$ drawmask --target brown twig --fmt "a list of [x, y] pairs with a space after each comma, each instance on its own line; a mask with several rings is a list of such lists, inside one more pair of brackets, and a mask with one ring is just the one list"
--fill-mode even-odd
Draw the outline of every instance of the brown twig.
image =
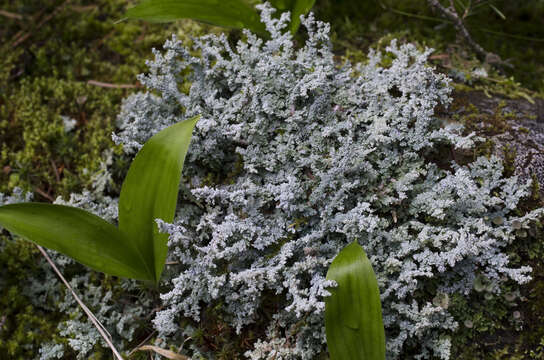
[[92, 48], [95, 52], [96, 51], [104, 44], [106, 40], [113, 36], [115, 32], [115, 30], [113, 30], [111, 31], [103, 37], [94, 41]]
[[133, 354], [137, 351], [138, 351], [140, 347], [144, 345], [152, 336], [156, 334], [157, 331], [156, 330], [151, 333], [141, 342], [133, 349], [126, 355], [130, 358], [132, 354]]
[[497, 55], [491, 52], [488, 52], [475, 41], [473, 39], [465, 26], [461, 17], [457, 13], [457, 12], [453, 6], [447, 8], [440, 3], [439, 0], [427, 0], [427, 1], [431, 7], [437, 9], [444, 17], [453, 22], [456, 29], [468, 44], [476, 53], [480, 57], [488, 63], [497, 67], [512, 67], [512, 65], [504, 61]]
[[94, 80], [88, 80], [87, 84], [106, 88], [125, 89], [126, 89], [138, 88], [142, 86], [131, 84], [114, 84], [102, 82]]
[[55, 200], [53, 197], [39, 188], [35, 188], [35, 191], [42, 196], [47, 199], [51, 201], [52, 202], [56, 201]]
[[80, 13], [88, 12], [97, 8], [99, 6], [95, 5], [91, 5], [83, 6], [74, 5], [70, 8], [74, 11]]
[[152, 316], [157, 312], [163, 309], [164, 307], [165, 306], [160, 306], [158, 307], [157, 307], [151, 310], [151, 313], [147, 315], [145, 319], [146, 319], [146, 320], [151, 318], [151, 316]]
[[[43, 26], [43, 25], [49, 21], [69, 4], [71, 0], [66, 0], [62, 5], [58, 7], [51, 13], [43, 18], [36, 26], [37, 27], [32, 30], [37, 30]], [[12, 46], [16, 47], [22, 43], [32, 35], [32, 31], [28, 31], [28, 32], [23, 34], [22, 32], [17, 33], [13, 41]], [[33, 20], [37, 18], [36, 16]]]
[[166, 264], [164, 265], [176, 265], [181, 263], [178, 261], [168, 261], [164, 263]]
[[[27, 23], [29, 23], [33, 24], [37, 22], [39, 18], [43, 15], [44, 11], [42, 8], [40, 11], [32, 16], [31, 15], [29, 19], [27, 19]], [[22, 30], [19, 30], [12, 38], [11, 42], [14, 43], [16, 43], [20, 37], [21, 37], [26, 33]]]
[[169, 359], [176, 360], [190, 360], [190, 358], [186, 356], [182, 355], [166, 349], [163, 349], [157, 346], [147, 345], [145, 345], [138, 348], [138, 351], [146, 351], [153, 352]]
[[0, 15], [9, 18], [19, 20], [23, 20], [23, 16], [19, 14], [13, 13], [3, 10], [0, 9]]
[[60, 183], [60, 175], [57, 167], [56, 164], [52, 158], [50, 161], [54, 172], [57, 183]]

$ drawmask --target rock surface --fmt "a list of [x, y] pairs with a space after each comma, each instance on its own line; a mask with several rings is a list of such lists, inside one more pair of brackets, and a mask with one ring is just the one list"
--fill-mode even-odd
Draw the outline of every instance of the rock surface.
[[492, 141], [494, 153], [512, 164], [512, 174], [519, 176], [520, 182], [525, 182], [530, 179], [535, 179], [539, 180], [541, 198], [544, 197], [544, 99], [534, 98], [532, 102], [526, 99], [510, 99], [498, 96], [489, 96], [481, 92], [472, 92], [468, 93], [455, 93], [454, 98], [454, 103], [451, 109], [451, 115], [462, 119], [466, 123], [468, 118], [468, 127], [472, 128], [481, 136]]

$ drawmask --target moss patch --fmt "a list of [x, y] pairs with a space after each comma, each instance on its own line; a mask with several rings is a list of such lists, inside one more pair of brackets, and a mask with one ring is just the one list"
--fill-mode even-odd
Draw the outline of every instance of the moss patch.
[[[165, 40], [174, 32], [183, 40], [189, 41], [189, 34], [196, 35], [203, 32], [203, 26], [187, 21], [167, 25], [138, 22], [116, 22], [123, 17], [127, 2], [108, 0], [41, 1], [23, 0], [14, 1], [0, 0], [0, 9], [15, 15], [10, 17], [0, 15], [0, 174], [0, 192], [10, 192], [16, 186], [35, 193], [35, 200], [49, 202], [60, 196], [66, 197], [73, 192], [79, 192], [87, 187], [93, 174], [98, 171], [105, 150], [113, 147], [111, 136], [122, 99], [140, 88], [135, 76], [146, 70], [145, 60], [153, 57], [151, 49], [161, 47]], [[58, 311], [55, 304], [46, 299], [40, 306], [21, 290], [26, 279], [44, 277], [37, 264], [41, 256], [33, 244], [22, 240], [13, 240], [3, 232], [0, 236], [0, 342], [0, 359], [36, 359], [40, 346], [48, 342], [66, 343], [57, 333], [57, 324], [67, 319], [69, 315]], [[115, 174], [122, 178], [122, 173], [126, 166], [121, 159]], [[94, 356], [108, 358], [110, 353], [97, 350]], [[141, 341], [150, 333], [142, 326]], [[75, 358], [76, 354], [66, 353], [65, 358]], [[114, 291], [122, 291], [118, 285]], [[107, 281], [101, 278], [97, 282]]]

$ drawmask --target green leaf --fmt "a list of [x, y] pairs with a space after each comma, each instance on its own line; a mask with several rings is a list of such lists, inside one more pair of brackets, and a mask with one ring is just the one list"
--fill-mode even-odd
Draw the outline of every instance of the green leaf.
[[163, 22], [172, 21], [184, 18], [188, 18], [215, 25], [230, 28], [246, 28], [258, 34], [265, 34], [265, 26], [260, 21], [260, 17], [256, 10], [244, 0], [143, 0], [140, 4], [127, 10], [127, 16], [130, 18], [147, 20], [148, 21]]
[[293, 6], [296, 0], [270, 0], [270, 4], [275, 8], [282, 12], [286, 11], [290, 11], [290, 10]]
[[156, 134], [146, 142], [133, 161], [121, 189], [119, 204], [119, 229], [130, 241], [145, 267], [156, 283], [159, 281], [164, 265], [167, 253], [167, 234], [160, 234], [154, 219], [161, 219], [166, 222], [172, 222], [174, 218], [181, 175], [184, 161], [191, 139], [193, 129], [200, 116], [197, 116], [169, 127]]
[[290, 11], [291, 17], [290, 30], [292, 34], [296, 33], [300, 25], [300, 15], [306, 15], [311, 9], [315, 5], [315, 0], [272, 0], [271, 5], [282, 12], [286, 11]]
[[295, 0], [293, 6], [291, 10], [291, 20], [290, 29], [292, 34], [296, 33], [299, 27], [301, 22], [299, 16], [308, 14], [311, 9], [315, 4], [315, 0]]
[[154, 279], [142, 267], [138, 256], [129, 245], [127, 240], [115, 226], [92, 214], [81, 209], [66, 206], [40, 203], [23, 203], [0, 206], [0, 225], [4, 227], [11, 232], [47, 248], [60, 252], [93, 269], [116, 276], [146, 280]]
[[122, 187], [119, 204], [119, 228], [84, 210], [67, 206], [37, 203], [25, 203], [0, 206], [0, 225], [10, 231], [47, 248], [58, 251], [96, 270], [117, 276], [158, 282], [165, 262], [167, 251], [167, 234], [159, 234], [155, 219], [159, 218], [168, 222], [173, 221], [176, 207], [180, 179], [184, 161], [190, 142], [193, 129], [199, 117], [198, 116], [171, 126], [161, 131], [146, 142], [132, 163]]
[[342, 250], [334, 259], [327, 273], [327, 280], [335, 280], [339, 286], [329, 289], [332, 295], [325, 298], [325, 320], [327, 343], [331, 360], [385, 360], [385, 337], [381, 309], [380, 296], [377, 281], [370, 262], [361, 246], [354, 242]]

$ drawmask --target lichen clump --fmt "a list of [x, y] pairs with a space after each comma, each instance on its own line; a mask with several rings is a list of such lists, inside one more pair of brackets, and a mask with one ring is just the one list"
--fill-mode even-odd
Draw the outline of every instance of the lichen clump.
[[273, 19], [273, 10], [266, 5], [259, 8], [271, 38], [265, 41], [248, 32], [234, 49], [224, 36], [205, 36], [197, 40], [192, 53], [174, 38], [165, 44], [165, 54], [155, 50], [155, 60], [149, 63], [150, 73], [138, 78], [151, 92], [132, 95], [124, 103], [115, 140], [126, 145], [125, 150], [132, 154], [153, 134], [171, 124], [201, 113], [185, 165], [183, 201], [173, 224], [158, 222], [161, 230], [170, 234], [170, 256], [162, 309], [153, 322], [162, 337], [173, 342], [189, 332], [186, 318], [199, 323], [207, 307], [214, 306], [221, 319], [240, 333], [253, 324], [263, 324], [267, 328], [244, 355], [252, 359], [315, 359], [326, 351], [323, 319], [324, 297], [328, 295], [325, 274], [335, 254], [356, 239], [368, 253], [380, 285], [389, 358], [450, 358], [450, 334], [459, 325], [448, 311], [448, 298], [454, 294], [470, 295], [476, 279], [484, 279], [491, 292], [498, 293], [500, 284], [509, 281], [524, 283], [530, 279], [530, 267], [511, 267], [503, 248], [515, 240], [515, 231], [526, 228], [544, 212], [540, 209], [520, 216], [515, 212], [518, 202], [529, 194], [529, 184], [519, 185], [516, 178], [502, 178], [503, 166], [497, 157], [482, 157], [467, 165], [440, 166], [428, 160], [446, 147], [469, 149], [476, 138], [462, 135], [460, 125], [440, 126], [440, 121], [433, 117], [435, 107], [450, 102], [448, 80], [425, 64], [430, 51], [419, 52], [414, 45], [392, 42], [386, 50], [391, 61], [384, 68], [381, 53], [370, 52], [367, 64], [337, 66], [333, 58], [327, 24], [315, 21], [311, 15], [303, 20], [308, 38], [304, 46], [297, 49], [287, 28], [288, 15]]

